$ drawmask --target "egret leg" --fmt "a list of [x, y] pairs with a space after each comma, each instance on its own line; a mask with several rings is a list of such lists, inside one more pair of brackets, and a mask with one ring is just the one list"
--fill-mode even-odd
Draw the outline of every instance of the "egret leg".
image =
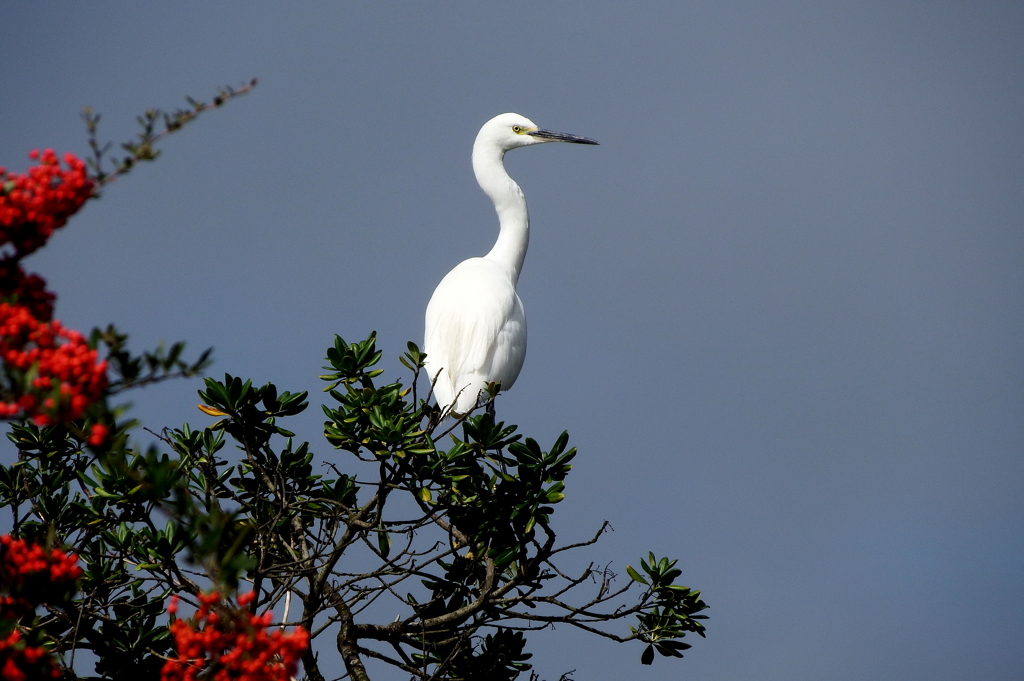
[[[493, 399], [487, 403], [485, 407], [485, 413], [491, 417], [492, 423], [496, 423], [495, 399]], [[503, 448], [499, 448], [496, 453], [500, 469], [501, 469], [502, 473], [507, 475], [508, 471], [503, 458], [504, 453]]]

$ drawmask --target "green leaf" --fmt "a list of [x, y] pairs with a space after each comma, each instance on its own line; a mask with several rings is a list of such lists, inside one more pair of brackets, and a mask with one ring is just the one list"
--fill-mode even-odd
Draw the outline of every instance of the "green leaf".
[[383, 524], [380, 524], [378, 532], [378, 547], [381, 554], [384, 558], [387, 558], [391, 549], [391, 543], [389, 533], [383, 529]]
[[637, 582], [645, 585], [649, 585], [648, 581], [644, 578], [634, 569], [630, 566], [627, 565], [626, 568], [627, 573], [633, 580]]
[[[683, 642], [669, 639], [661, 641], [657, 644], [660, 652], [665, 655], [673, 654], [673, 656], [682, 657], [682, 653], [674, 653], [671, 651], [678, 651], [690, 649], [692, 646]], [[664, 652], [664, 650], [668, 650], [670, 652]]]
[[644, 665], [651, 665], [653, 662], [655, 654], [654, 647], [653, 645], [648, 645], [645, 649], [641, 656], [641, 663]]

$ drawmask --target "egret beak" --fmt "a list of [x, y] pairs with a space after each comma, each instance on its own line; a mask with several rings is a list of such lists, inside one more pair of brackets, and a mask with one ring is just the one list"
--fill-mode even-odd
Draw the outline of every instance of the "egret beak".
[[561, 133], [543, 129], [539, 129], [526, 133], [529, 135], [547, 141], [554, 141], [581, 144], [596, 145], [600, 144], [597, 141], [587, 138], [571, 134]]

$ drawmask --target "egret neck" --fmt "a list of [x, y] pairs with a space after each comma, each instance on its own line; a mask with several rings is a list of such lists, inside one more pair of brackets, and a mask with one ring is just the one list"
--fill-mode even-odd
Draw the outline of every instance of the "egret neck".
[[484, 257], [501, 265], [508, 273], [513, 285], [517, 283], [526, 255], [529, 239], [529, 218], [525, 197], [519, 186], [506, 172], [503, 163], [505, 150], [492, 139], [477, 138], [473, 148], [472, 161], [476, 178], [481, 188], [493, 201], [499, 220], [499, 235], [493, 247]]

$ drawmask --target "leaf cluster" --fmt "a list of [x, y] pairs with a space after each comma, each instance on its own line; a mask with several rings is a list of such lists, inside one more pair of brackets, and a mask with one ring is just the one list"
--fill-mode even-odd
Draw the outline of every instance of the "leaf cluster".
[[229, 100], [248, 93], [258, 84], [255, 78], [238, 88], [220, 87], [210, 103], [186, 97], [188, 107], [168, 112], [152, 107], [135, 118], [140, 128], [134, 139], [119, 145], [125, 155], [116, 157], [111, 153], [113, 142], [100, 142], [98, 138], [98, 128], [101, 116], [90, 107], [83, 108], [81, 115], [86, 127], [91, 155], [86, 161], [98, 186], [109, 184], [128, 172], [139, 162], [156, 160], [161, 153], [155, 146], [163, 138], [179, 130], [204, 112], [221, 106]]
[[212, 347], [203, 351], [197, 359], [191, 362], [181, 359], [186, 345], [183, 341], [175, 342], [168, 348], [161, 342], [154, 351], [146, 351], [139, 355], [133, 355], [127, 348], [128, 335], [119, 331], [114, 325], [109, 325], [104, 329], [94, 329], [90, 335], [90, 347], [96, 347], [101, 343], [106, 346], [107, 355], [106, 360], [114, 377], [109, 386], [109, 393], [114, 394], [126, 390], [145, 386], [176, 378], [190, 378], [201, 374], [211, 364]]
[[700, 592], [673, 583], [683, 572], [674, 566], [679, 561], [666, 558], [657, 559], [653, 553], [649, 553], [647, 560], [641, 559], [641, 568], [647, 576], [643, 576], [631, 566], [627, 566], [627, 573], [635, 581], [650, 588], [643, 598], [654, 605], [638, 614], [639, 626], [630, 628], [641, 640], [649, 643], [640, 657], [644, 665], [652, 664], [655, 651], [664, 656], [682, 657], [682, 651], [692, 647], [681, 640], [688, 631], [705, 637], [705, 628], [701, 621], [707, 616], [697, 614], [708, 607], [700, 598]]

